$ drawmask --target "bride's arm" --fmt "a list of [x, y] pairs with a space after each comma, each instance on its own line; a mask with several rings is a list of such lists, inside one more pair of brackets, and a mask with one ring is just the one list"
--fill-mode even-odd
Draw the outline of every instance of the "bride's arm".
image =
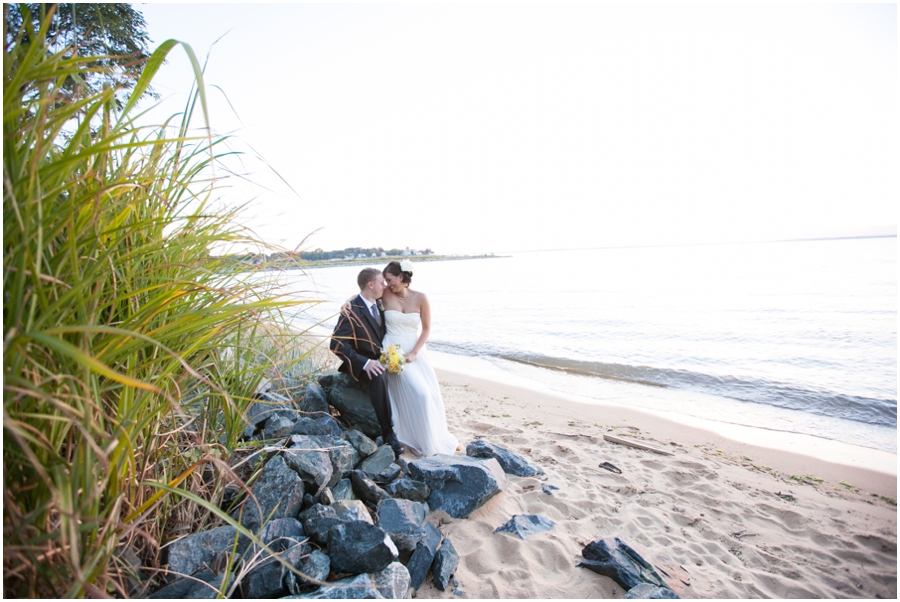
[[424, 294], [420, 293], [421, 297], [420, 309], [421, 323], [422, 329], [419, 337], [415, 345], [411, 351], [406, 354], [406, 361], [410, 362], [414, 361], [419, 352], [425, 345], [430, 335], [431, 316], [430, 311], [430, 305], [428, 299]]

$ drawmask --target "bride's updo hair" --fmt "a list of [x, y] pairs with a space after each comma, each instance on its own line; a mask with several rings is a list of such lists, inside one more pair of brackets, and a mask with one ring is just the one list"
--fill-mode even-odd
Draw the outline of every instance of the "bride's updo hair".
[[383, 273], [392, 275], [400, 278], [402, 283], [410, 284], [412, 279], [413, 273], [412, 271], [403, 271], [400, 266], [400, 263], [396, 261], [390, 261], [384, 269]]

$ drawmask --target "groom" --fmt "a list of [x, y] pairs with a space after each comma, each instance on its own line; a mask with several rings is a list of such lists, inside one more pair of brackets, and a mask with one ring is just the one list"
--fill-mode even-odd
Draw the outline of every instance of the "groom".
[[349, 375], [356, 383], [365, 382], [369, 383], [370, 398], [382, 431], [383, 441], [389, 445], [398, 458], [403, 450], [393, 431], [391, 411], [383, 367], [378, 360], [381, 354], [381, 345], [385, 332], [383, 309], [378, 306], [385, 286], [382, 273], [375, 268], [365, 268], [359, 274], [357, 280], [360, 290], [360, 295], [350, 302], [350, 310], [347, 314], [341, 313], [331, 339], [330, 348], [342, 361], [339, 371]]

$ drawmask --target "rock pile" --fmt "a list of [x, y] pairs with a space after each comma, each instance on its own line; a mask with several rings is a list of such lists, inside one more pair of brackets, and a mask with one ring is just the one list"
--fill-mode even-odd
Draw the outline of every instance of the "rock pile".
[[497, 459], [439, 455], [406, 464], [378, 436], [379, 428], [367, 394], [353, 386], [345, 376], [333, 373], [308, 386], [297, 401], [271, 393], [258, 394], [248, 411], [244, 438], [269, 442], [277, 451], [261, 459], [262, 470], [251, 486], [251, 494], [230, 514], [234, 520], [258, 536], [267, 549], [258, 546], [232, 526], [219, 527], [177, 540], [167, 546], [168, 568], [174, 579], [151, 598], [214, 598], [226, 579], [236, 595], [245, 598], [406, 598], [432, 574], [435, 586], [446, 589], [459, 562], [453, 544], [426, 518], [431, 510], [444, 509], [452, 516], [466, 516], [502, 490], [506, 481]]

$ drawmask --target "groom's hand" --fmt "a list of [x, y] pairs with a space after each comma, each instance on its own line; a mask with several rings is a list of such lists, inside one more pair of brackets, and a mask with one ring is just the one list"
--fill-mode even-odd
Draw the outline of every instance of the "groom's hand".
[[364, 371], [366, 372], [370, 379], [373, 379], [380, 375], [384, 372], [384, 368], [381, 363], [370, 359], [366, 363], [364, 367]]

